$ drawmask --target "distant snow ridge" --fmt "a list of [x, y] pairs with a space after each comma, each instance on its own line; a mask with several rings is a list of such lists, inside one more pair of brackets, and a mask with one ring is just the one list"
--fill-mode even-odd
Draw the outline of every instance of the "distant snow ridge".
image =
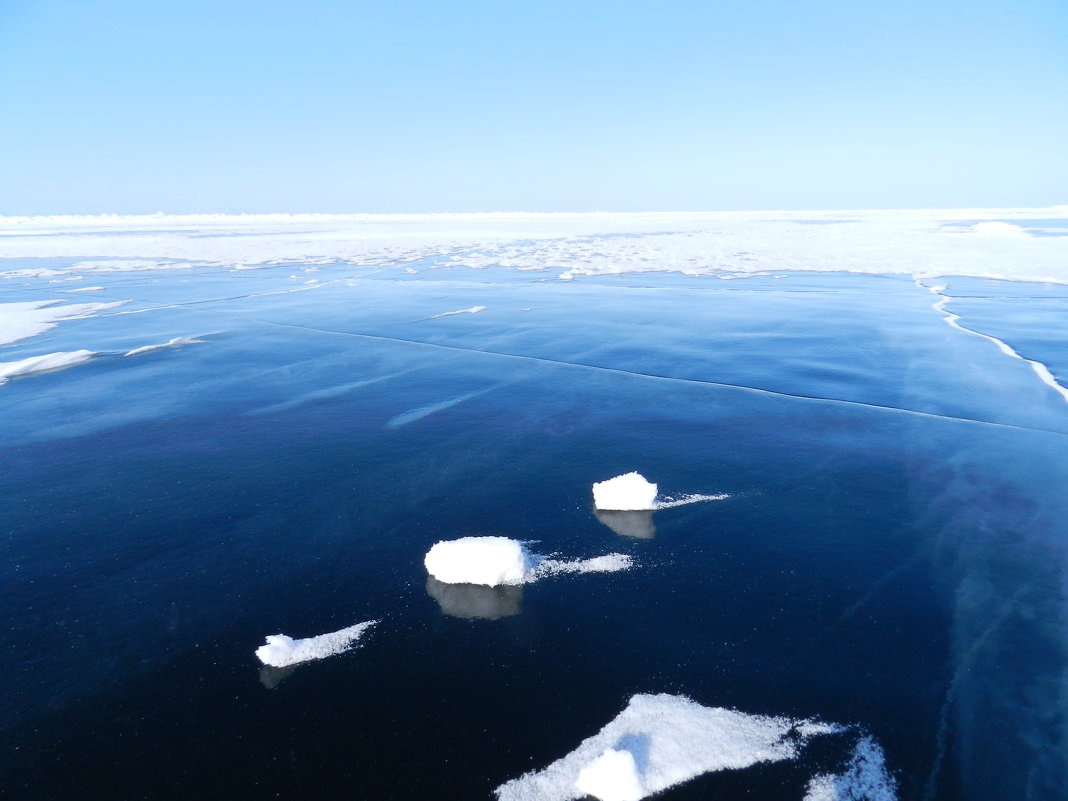
[[[543, 769], [528, 773], [495, 789], [498, 801], [568, 801], [591, 795], [601, 801], [637, 801], [705, 773], [797, 758], [810, 738], [844, 732], [846, 727], [815, 721], [753, 715], [727, 709], [705, 707], [681, 695], [633, 695], [625, 709], [595, 735], [583, 741], [574, 751]], [[810, 801], [836, 798], [842, 801], [893, 801], [893, 787], [882, 764], [882, 753], [871, 740], [872, 748], [864, 745], [865, 766], [856, 769], [869, 777], [881, 771], [888, 783], [870, 785], [888, 789], [889, 795], [868, 794], [814, 797]], [[861, 781], [847, 786], [866, 793], [868, 785]], [[844, 775], [852, 775], [856, 757]]]
[[676, 497], [666, 496], [661, 500], [657, 501], [658, 485], [650, 482], [637, 472], [630, 472], [592, 485], [595, 508], [601, 511], [652, 511], [680, 506], [696, 502], [724, 500], [730, 496], [726, 494], [689, 494]]
[[12, 378], [53, 371], [83, 363], [91, 359], [96, 355], [93, 351], [85, 350], [79, 350], [70, 352], [59, 352], [27, 358], [11, 362], [0, 362], [0, 386]]
[[564, 573], [615, 572], [628, 569], [635, 563], [630, 556], [615, 553], [584, 560], [560, 560], [532, 554], [518, 541], [503, 537], [466, 537], [455, 540], [437, 542], [426, 554], [424, 564], [429, 574], [439, 581], [448, 584], [471, 584], [491, 587], [530, 583], [546, 576]]
[[266, 636], [266, 644], [258, 648], [255, 653], [262, 663], [274, 667], [286, 667], [308, 661], [326, 658], [346, 651], [353, 647], [365, 631], [380, 621], [374, 620], [365, 622], [334, 632], [303, 639], [295, 639], [283, 634]]

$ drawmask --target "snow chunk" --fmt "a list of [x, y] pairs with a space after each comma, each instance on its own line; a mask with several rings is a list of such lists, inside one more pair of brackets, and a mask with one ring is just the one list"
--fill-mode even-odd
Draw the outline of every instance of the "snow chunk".
[[367, 629], [379, 622], [375, 620], [365, 622], [334, 632], [303, 639], [294, 639], [283, 634], [266, 636], [266, 644], [258, 648], [255, 653], [262, 663], [274, 667], [285, 667], [307, 661], [329, 657], [349, 650]]
[[519, 541], [503, 537], [492, 536], [488, 537], [466, 537], [451, 541], [442, 541], [435, 544], [425, 556], [424, 563], [428, 572], [440, 581], [449, 584], [476, 584], [494, 587], [503, 584], [522, 584], [531, 566], [529, 556]]
[[601, 801], [640, 801], [645, 794], [633, 754], [629, 751], [609, 748], [599, 757], [580, 771], [575, 784], [576, 789], [587, 795], [593, 796]]
[[[634, 563], [633, 558], [624, 554], [614, 553], [583, 560], [563, 560], [530, 553], [519, 541], [503, 537], [469, 537], [436, 543], [425, 556], [424, 563], [431, 577], [444, 584], [492, 587], [530, 583], [547, 576], [568, 573], [606, 573], [629, 569]], [[428, 586], [428, 593], [437, 598], [437, 593]]]
[[495, 792], [499, 801], [571, 801], [589, 793], [604, 801], [612, 799], [636, 801], [708, 772], [749, 767], [753, 764], [794, 759], [807, 738], [796, 728], [807, 721], [747, 714], [727, 709], [703, 707], [685, 696], [661, 695], [633, 695], [626, 708], [597, 734], [583, 741], [574, 751], [540, 771], [532, 772], [499, 786]]
[[857, 743], [850, 762], [841, 774], [819, 774], [809, 782], [804, 801], [897, 801], [896, 784], [886, 768], [884, 755], [880, 746], [871, 737], [865, 737]]
[[9, 379], [38, 373], [54, 371], [86, 362], [96, 355], [93, 351], [85, 350], [80, 350], [69, 352], [59, 352], [33, 357], [11, 362], [0, 362], [0, 384], [6, 383]]
[[196, 344], [203, 343], [204, 340], [188, 337], [175, 337], [165, 343], [154, 345], [144, 346], [130, 350], [123, 355], [128, 357], [153, 352], [172, 347], [178, 347], [189, 344]]
[[594, 502], [597, 510], [632, 511], [651, 510], [656, 508], [657, 485], [649, 482], [637, 472], [631, 472], [605, 481], [594, 483], [593, 488]]

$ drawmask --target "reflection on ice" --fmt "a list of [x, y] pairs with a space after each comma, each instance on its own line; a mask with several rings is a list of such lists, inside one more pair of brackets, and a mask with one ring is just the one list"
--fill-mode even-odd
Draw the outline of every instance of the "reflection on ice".
[[474, 584], [448, 584], [429, 575], [426, 585], [427, 594], [438, 603], [443, 613], [452, 617], [474, 619], [496, 619], [517, 615], [522, 610], [523, 590], [522, 585], [501, 585], [492, 587]]
[[651, 539], [655, 537], [656, 531], [652, 511], [630, 511], [602, 510], [595, 508], [594, 513], [598, 521], [605, 525], [618, 535], [635, 538], [646, 539]]
[[269, 665], [264, 665], [259, 670], [259, 679], [261, 684], [267, 689], [274, 689], [294, 672], [298, 669], [299, 665], [291, 665], [283, 667], [276, 667]]

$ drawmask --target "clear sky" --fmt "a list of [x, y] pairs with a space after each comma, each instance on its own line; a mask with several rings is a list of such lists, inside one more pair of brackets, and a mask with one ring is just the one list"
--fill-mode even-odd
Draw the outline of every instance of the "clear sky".
[[0, 0], [0, 214], [246, 212], [603, 211], [1024, 206], [1068, 203], [1068, 2], [1061, 0], [796, 1], [745, 0], [689, 2], [425, 1], [123, 0]]

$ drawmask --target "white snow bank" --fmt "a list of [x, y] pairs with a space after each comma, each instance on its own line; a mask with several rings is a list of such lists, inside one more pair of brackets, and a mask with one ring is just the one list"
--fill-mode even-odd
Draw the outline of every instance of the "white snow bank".
[[53, 328], [60, 321], [89, 317], [101, 310], [120, 305], [124, 302], [67, 304], [56, 300], [7, 303], [0, 304], [0, 345], [8, 344], [43, 333]]
[[593, 484], [594, 503], [597, 509], [620, 511], [634, 511], [651, 510], [656, 508], [657, 485], [649, 482], [637, 472], [632, 472]]
[[974, 233], [985, 236], [1004, 237], [1025, 237], [1029, 236], [1025, 230], [1019, 226], [1014, 224], [998, 221], [985, 221], [971, 226]]
[[480, 305], [464, 309], [437, 314], [428, 319], [435, 319], [462, 314], [476, 314], [485, 311], [486, 307]]
[[518, 541], [503, 537], [469, 537], [436, 543], [425, 556], [424, 563], [429, 574], [444, 584], [465, 584], [492, 587], [530, 583], [547, 576], [566, 573], [598, 573], [615, 572], [628, 569], [634, 565], [633, 558], [624, 554], [614, 553], [583, 560], [564, 560], [532, 554]]
[[97, 355], [93, 351], [85, 350], [79, 350], [70, 352], [58, 352], [10, 362], [0, 362], [0, 384], [5, 383], [12, 378], [57, 370], [83, 363]]
[[684, 696], [662, 695], [633, 695], [626, 708], [597, 734], [583, 741], [574, 751], [541, 770], [528, 773], [495, 789], [499, 801], [570, 801], [590, 794], [602, 801], [636, 801], [707, 772], [744, 768], [757, 763], [793, 759], [809, 737], [829, 732], [831, 727], [815, 726], [800, 728], [811, 722], [748, 714], [726, 709], [704, 707]]
[[199, 344], [205, 341], [191, 337], [175, 337], [165, 343], [154, 345], [144, 346], [130, 350], [123, 355], [128, 357], [153, 352], [168, 348], [177, 347], [189, 344]]
[[520, 542], [505, 537], [490, 536], [486, 537], [466, 537], [455, 540], [437, 542], [425, 556], [424, 563], [428, 572], [440, 581], [450, 584], [474, 584], [492, 586], [523, 583], [531, 566], [529, 555]]
[[809, 782], [804, 801], [897, 801], [896, 783], [887, 770], [883, 750], [871, 737], [865, 737], [856, 744], [851, 760], [842, 773], [817, 775]]
[[303, 639], [294, 639], [283, 634], [266, 636], [266, 644], [258, 648], [255, 653], [263, 664], [275, 667], [285, 667], [307, 661], [325, 658], [350, 650], [365, 631], [380, 621], [367, 621], [338, 631]]

